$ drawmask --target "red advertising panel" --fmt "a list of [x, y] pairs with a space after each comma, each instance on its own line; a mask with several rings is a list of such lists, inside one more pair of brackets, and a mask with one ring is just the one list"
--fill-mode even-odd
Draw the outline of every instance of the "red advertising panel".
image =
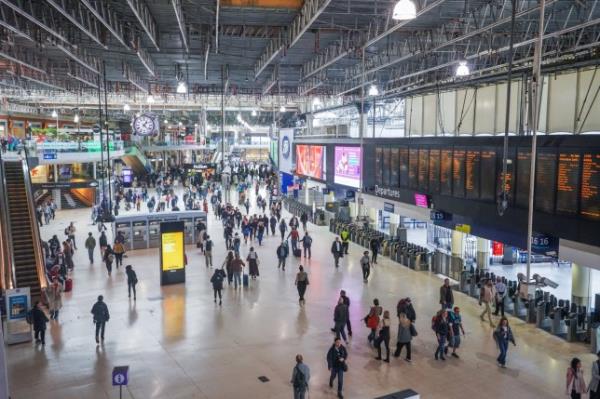
[[300, 145], [296, 145], [296, 174], [311, 177], [316, 179], [325, 180], [325, 146], [309, 145]]
[[503, 243], [495, 241], [493, 241], [492, 244], [492, 255], [496, 256], [500, 256], [503, 255]]

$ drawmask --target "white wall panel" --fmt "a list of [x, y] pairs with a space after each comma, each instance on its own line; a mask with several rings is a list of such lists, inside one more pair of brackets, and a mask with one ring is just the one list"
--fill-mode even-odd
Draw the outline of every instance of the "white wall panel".
[[423, 96], [417, 96], [412, 98], [412, 102], [409, 104], [407, 104], [407, 114], [410, 118], [408, 121], [410, 125], [409, 136], [422, 136], [423, 116]]
[[[506, 102], [508, 83], [501, 83], [496, 85], [496, 105], [495, 114], [496, 112], [495, 132], [502, 135], [505, 131], [506, 106]], [[519, 118], [521, 87], [520, 81], [513, 81], [511, 88], [511, 99], [510, 110], [511, 108], [509, 123], [509, 133], [517, 133], [517, 125]]]
[[436, 119], [438, 124], [437, 129], [440, 135], [447, 134], [455, 134], [456, 122], [456, 91], [450, 91], [448, 92], [444, 92], [439, 94], [440, 96], [439, 100], [440, 112], [438, 112], [438, 118]]
[[496, 86], [494, 85], [484, 87], [477, 89], [477, 94], [475, 116], [475, 128], [474, 130], [475, 134], [489, 134], [494, 133], [495, 127], [495, 120], [496, 114], [495, 110], [496, 100]]
[[576, 100], [577, 75], [575, 72], [554, 76], [549, 76], [548, 107], [548, 121], [547, 132], [565, 132], [572, 133], [574, 129]]
[[437, 94], [431, 94], [423, 97], [423, 135], [435, 135], [437, 132], [436, 126], [437, 116]]
[[577, 110], [576, 117], [579, 116], [579, 121], [576, 121], [577, 131], [578, 132], [600, 131], [600, 96], [596, 96], [596, 92], [600, 89], [600, 67], [594, 77], [594, 70], [592, 69], [579, 72], [579, 82], [578, 89]]
[[474, 128], [474, 120], [476, 104], [476, 89], [457, 90], [456, 107], [456, 123], [458, 134], [473, 134]]
[[549, 82], [550, 76], [544, 76], [542, 80], [542, 87], [540, 107], [539, 123], [538, 127], [538, 131], [548, 133], [548, 108], [549, 86]]

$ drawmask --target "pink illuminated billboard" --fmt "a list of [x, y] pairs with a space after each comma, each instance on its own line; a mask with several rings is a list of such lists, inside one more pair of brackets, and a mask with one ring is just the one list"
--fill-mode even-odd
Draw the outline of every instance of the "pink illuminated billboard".
[[360, 188], [362, 166], [361, 163], [361, 147], [355, 147], [335, 146], [334, 167], [334, 183], [356, 188]]

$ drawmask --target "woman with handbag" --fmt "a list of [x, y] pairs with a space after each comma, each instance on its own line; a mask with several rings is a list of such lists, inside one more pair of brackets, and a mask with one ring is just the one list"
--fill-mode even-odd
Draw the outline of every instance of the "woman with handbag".
[[251, 247], [249, 252], [247, 256], [247, 260], [249, 264], [249, 275], [250, 275], [252, 279], [256, 279], [257, 276], [259, 276], [259, 268], [258, 270], [259, 261], [258, 256], [254, 249], [254, 247]]
[[379, 301], [376, 297], [373, 301], [373, 305], [370, 309], [369, 313], [364, 319], [367, 326], [371, 331], [368, 336], [369, 343], [375, 342], [378, 327], [380, 322], [380, 316], [382, 315], [383, 311], [382, 307], [379, 305]]
[[405, 359], [407, 362], [411, 362], [411, 342], [413, 337], [417, 335], [417, 332], [413, 324], [407, 317], [405, 313], [400, 313], [397, 340], [397, 346], [393, 357], [399, 357], [403, 348], [406, 347], [406, 355]]
[[585, 381], [583, 373], [582, 364], [579, 358], [573, 358], [571, 361], [570, 366], [567, 370], [566, 379], [566, 395], [573, 399], [581, 399], [583, 394], [585, 394], [587, 390]]
[[386, 350], [386, 358], [383, 360], [388, 363], [390, 361], [389, 357], [390, 353], [389, 345], [390, 337], [390, 329], [391, 323], [389, 311], [383, 311], [383, 317], [380, 322], [380, 328], [378, 337], [375, 341], [375, 345], [378, 351], [378, 356], [374, 359], [378, 360], [382, 360], [381, 351], [381, 344], [384, 343]]
[[308, 276], [304, 269], [302, 265], [299, 266], [299, 271], [296, 276], [295, 283], [297, 287], [298, 292], [299, 296], [299, 302], [301, 306], [305, 303], [304, 296], [306, 289], [309, 284]]

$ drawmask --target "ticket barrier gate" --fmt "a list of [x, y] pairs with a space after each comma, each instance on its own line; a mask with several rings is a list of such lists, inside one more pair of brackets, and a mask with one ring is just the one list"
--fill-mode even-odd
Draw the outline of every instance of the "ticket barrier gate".
[[590, 336], [591, 352], [595, 354], [599, 351], [600, 351], [600, 323], [596, 322], [591, 326], [590, 331]]
[[450, 267], [452, 259], [451, 255], [435, 250], [433, 257], [433, 272], [437, 274], [447, 275], [446, 276], [450, 275]]
[[382, 241], [380, 251], [382, 256], [391, 256], [392, 251], [396, 243], [400, 241], [396, 238], [387, 238]]

